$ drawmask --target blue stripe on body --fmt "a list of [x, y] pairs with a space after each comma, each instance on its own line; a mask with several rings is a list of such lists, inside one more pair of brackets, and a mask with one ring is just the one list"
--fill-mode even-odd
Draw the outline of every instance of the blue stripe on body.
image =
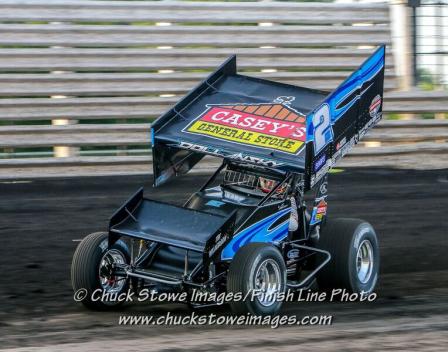
[[251, 242], [261, 242], [270, 243], [276, 241], [280, 241], [288, 235], [288, 227], [289, 219], [272, 229], [269, 229], [272, 224], [280, 218], [291, 211], [291, 208], [286, 208], [251, 225], [235, 235], [229, 243], [224, 249], [221, 254], [221, 260], [227, 260], [232, 259], [238, 250], [243, 246]]

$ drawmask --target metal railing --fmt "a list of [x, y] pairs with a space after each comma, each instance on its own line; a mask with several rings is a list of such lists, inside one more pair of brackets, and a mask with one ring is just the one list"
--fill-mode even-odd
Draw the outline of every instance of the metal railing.
[[423, 89], [448, 89], [448, 0], [421, 0], [414, 9], [415, 41], [414, 53], [415, 71], [414, 70], [416, 84]]

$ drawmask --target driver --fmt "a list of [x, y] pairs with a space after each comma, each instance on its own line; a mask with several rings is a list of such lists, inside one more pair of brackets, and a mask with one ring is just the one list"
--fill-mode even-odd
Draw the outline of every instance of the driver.
[[[262, 192], [267, 193], [271, 192], [278, 185], [278, 181], [262, 177], [259, 177], [259, 188], [260, 188]], [[286, 185], [285, 184], [283, 185], [277, 189], [276, 194], [277, 195], [282, 195], [285, 193], [286, 189]]]

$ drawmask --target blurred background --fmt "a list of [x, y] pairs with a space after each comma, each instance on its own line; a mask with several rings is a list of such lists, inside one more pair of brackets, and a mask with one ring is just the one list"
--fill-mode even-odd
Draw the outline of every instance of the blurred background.
[[149, 123], [175, 102], [231, 54], [237, 53], [239, 71], [254, 76], [330, 91], [343, 81], [381, 43], [387, 44], [387, 64], [385, 88], [385, 121], [365, 139], [352, 156], [353, 163], [366, 162], [366, 157], [375, 156], [368, 164], [393, 164], [395, 156], [405, 154], [408, 158], [417, 153], [431, 156], [434, 149], [446, 148], [448, 103], [448, 4], [446, 0], [338, 1], [312, 2], [282, 1], [177, 2], [173, 1], [3, 0], [0, 6], [0, 179], [69, 175], [110, 175], [127, 173], [142, 174], [150, 169]]

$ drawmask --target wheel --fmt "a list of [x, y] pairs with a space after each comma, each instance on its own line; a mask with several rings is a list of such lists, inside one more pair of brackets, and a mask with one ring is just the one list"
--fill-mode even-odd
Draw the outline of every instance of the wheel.
[[318, 273], [317, 278], [319, 288], [324, 290], [339, 289], [345, 289], [351, 293], [371, 293], [374, 289], [378, 278], [379, 266], [379, 250], [377, 236], [372, 226], [364, 220], [343, 218], [339, 219], [332, 219], [328, 218], [322, 227], [318, 247], [328, 251], [332, 256], [330, 262]]
[[265, 243], [249, 243], [240, 249], [234, 257], [230, 265], [227, 278], [227, 291], [236, 294], [240, 294], [245, 298], [247, 294], [247, 300], [235, 300], [230, 303], [233, 313], [238, 315], [249, 313], [256, 315], [272, 315], [278, 312], [282, 304], [277, 295], [285, 292], [286, 284], [286, 267], [282, 256], [277, 248], [272, 245]]
[[[110, 248], [108, 248], [108, 234], [103, 232], [93, 233], [84, 238], [75, 251], [72, 262], [71, 271], [72, 287], [75, 292], [75, 299], [80, 300], [86, 307], [96, 310], [101, 310], [113, 308], [123, 303], [116, 299], [121, 293], [126, 292], [129, 287], [129, 280], [124, 278], [119, 278], [112, 275], [112, 268], [113, 264], [128, 264], [130, 259], [128, 249], [126, 245], [123, 241], [118, 241]], [[109, 294], [110, 300], [97, 299], [104, 294]], [[84, 291], [82, 295], [82, 301], [76, 294], [79, 290]]]

